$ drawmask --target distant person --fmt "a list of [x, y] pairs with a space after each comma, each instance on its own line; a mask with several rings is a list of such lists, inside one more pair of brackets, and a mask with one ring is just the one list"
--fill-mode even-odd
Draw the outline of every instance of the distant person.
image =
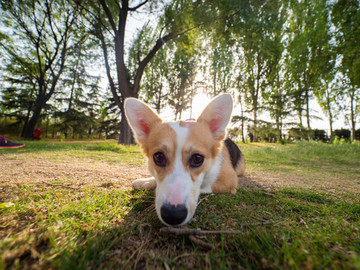
[[11, 141], [6, 138], [5, 139], [5, 135], [0, 135], [0, 148], [17, 148], [25, 146], [25, 144], [20, 143], [16, 143]]
[[37, 128], [39, 129], [35, 129], [33, 133], [32, 138], [34, 140], [39, 140], [42, 133], [44, 129], [45, 128]]

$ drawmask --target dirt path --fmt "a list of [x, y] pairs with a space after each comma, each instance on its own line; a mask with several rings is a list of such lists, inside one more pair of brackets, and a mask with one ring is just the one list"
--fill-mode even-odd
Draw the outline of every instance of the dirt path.
[[[102, 161], [90, 159], [67, 156], [61, 156], [61, 158], [45, 157], [36, 156], [30, 159], [28, 155], [19, 154], [15, 155], [0, 156], [0, 186], [3, 185], [9, 186], [21, 183], [32, 183], [57, 184], [71, 187], [94, 186], [112, 186], [123, 190], [131, 188], [132, 181], [138, 178], [149, 177], [145, 164], [140, 166], [129, 165], [125, 163], [112, 164]], [[240, 187], [248, 189], [259, 188], [267, 190], [271, 190], [285, 188], [303, 188], [322, 192], [339, 193], [347, 192], [356, 193], [360, 193], [360, 180], [356, 181], [329, 174], [324, 177], [319, 177], [315, 175], [308, 177], [296, 175], [294, 172], [288, 174], [280, 173], [276, 174], [262, 171], [254, 171], [248, 169], [244, 177], [239, 179]]]
[[116, 164], [110, 164], [105, 162], [88, 159], [64, 156], [59, 160], [51, 160], [44, 158], [38, 157], [30, 159], [24, 159], [20, 154], [16, 158], [12, 156], [0, 156], [0, 183], [5, 184], [32, 183], [44, 182], [48, 184], [53, 183], [59, 183], [70, 186], [81, 186], [85, 185], [90, 186], [112, 185], [122, 189], [129, 189], [131, 186], [131, 182], [137, 178], [146, 177], [148, 176], [145, 165], [141, 167], [130, 166], [124, 163]]

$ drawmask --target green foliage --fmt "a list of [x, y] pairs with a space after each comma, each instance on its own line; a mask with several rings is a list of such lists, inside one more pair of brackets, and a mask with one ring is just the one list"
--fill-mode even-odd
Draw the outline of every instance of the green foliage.
[[353, 0], [348, 1], [340, 0], [332, 4], [332, 15], [331, 20], [336, 29], [335, 37], [337, 45], [335, 50], [338, 55], [338, 58], [341, 63], [338, 68], [342, 74], [343, 78], [342, 82], [345, 82], [345, 86], [343, 90], [343, 95], [347, 97], [347, 119], [349, 119], [351, 127], [351, 141], [355, 140], [355, 128], [358, 116], [360, 115], [360, 69], [360, 61], [359, 44], [356, 38], [360, 33], [360, 5], [359, 1]]
[[305, 140], [310, 140], [313, 136], [314, 138], [314, 131], [301, 127], [299, 128], [290, 128], [288, 136], [289, 136], [289, 140], [294, 140], [298, 141]]
[[[284, 136], [284, 127], [295, 127], [295, 123], [288, 123], [289, 118], [297, 117], [299, 129], [311, 128], [310, 123], [314, 113], [310, 107], [310, 101], [314, 96], [328, 118], [331, 131], [333, 121], [344, 115], [351, 126], [351, 140], [357, 139], [355, 130], [359, 114], [359, 43], [357, 37], [359, 26], [359, 1], [302, 0], [298, 1], [236, 1], [232, 0], [208, 1], [175, 0], [169, 1], [89, 1], [85, 8], [80, 2], [64, 0], [57, 2], [43, 1], [8, 1], [1, 4], [1, 23], [3, 27], [0, 34], [2, 59], [5, 63], [2, 68], [2, 95], [0, 103], [0, 110], [16, 122], [18, 128], [30, 125], [37, 127], [46, 123], [53, 127], [54, 134], [58, 131], [84, 137], [87, 129], [92, 133], [99, 128], [104, 136], [119, 136], [116, 125], [126, 126], [122, 104], [127, 96], [140, 97], [160, 112], [167, 106], [172, 107], [175, 118], [180, 118], [183, 111], [189, 108], [193, 96], [198, 92], [217, 94], [224, 92], [233, 93], [241, 107], [241, 129], [245, 130], [244, 126], [250, 126], [253, 139], [276, 141]], [[87, 71], [97, 59], [99, 44], [104, 57], [107, 76], [111, 90], [106, 95], [113, 95], [113, 101], [103, 96], [98, 86], [99, 81]], [[130, 34], [125, 32], [125, 23], [121, 19], [139, 16], [144, 16], [144, 22], [136, 31], [133, 40], [124, 40]], [[290, 134], [294, 138], [326, 139], [315, 134]], [[264, 111], [274, 121], [266, 126], [260, 119]], [[120, 135], [129, 133], [123, 130]]]
[[334, 130], [334, 132], [335, 136], [339, 136], [337, 137], [345, 139], [350, 139], [351, 132], [349, 131], [351, 130], [345, 129], [338, 129]]
[[302, 125], [301, 117], [304, 109], [307, 120], [307, 128], [310, 128], [310, 111], [309, 106], [310, 98], [322, 85], [321, 79], [328, 79], [332, 80], [330, 73], [334, 74], [335, 55], [332, 52], [331, 34], [328, 21], [329, 11], [325, 1], [301, 1], [300, 2], [292, 1], [290, 7], [292, 14], [289, 18], [289, 25], [287, 30], [289, 34], [288, 47], [286, 54], [286, 69], [287, 83], [290, 90], [293, 101], [293, 107], [297, 112], [299, 119], [300, 125]]
[[84, 22], [81, 18], [81, 8], [71, 1], [59, 1], [55, 2], [41, 1], [8, 1], [1, 2], [2, 14], [1, 18], [2, 30], [2, 38], [9, 42], [0, 42], [1, 49], [5, 53], [3, 70], [6, 85], [2, 100], [3, 105], [8, 113], [24, 124], [22, 135], [30, 138], [34, 129], [42, 116], [42, 112], [46, 107], [49, 101], [58, 90], [58, 84], [69, 58], [78, 56], [74, 52], [87, 41], [88, 34], [85, 30]]
[[167, 99], [169, 104], [173, 108], [175, 119], [182, 119], [182, 112], [189, 108], [190, 104], [190, 100], [194, 97], [192, 91], [188, 91], [187, 89], [191, 89], [196, 73], [196, 60], [194, 52], [189, 51], [187, 48], [181, 47], [177, 47], [173, 58], [170, 63], [166, 77], [169, 84], [169, 95]]
[[280, 133], [281, 132], [277, 129], [272, 127], [272, 125], [268, 124], [262, 124], [257, 127], [250, 128], [249, 132], [253, 134], [254, 137], [256, 133], [257, 138], [254, 138], [254, 141], [273, 142], [273, 143], [278, 141], [277, 140], [281, 139], [279, 135]]
[[337, 29], [336, 37], [337, 43], [338, 41], [337, 51], [341, 56], [341, 66], [340, 68], [345, 75], [349, 77], [352, 86], [360, 87], [360, 54], [358, 50], [359, 44], [355, 37], [360, 36], [360, 5], [358, 1], [354, 0], [347, 1], [343, 0], [338, 0], [332, 7], [332, 21]]

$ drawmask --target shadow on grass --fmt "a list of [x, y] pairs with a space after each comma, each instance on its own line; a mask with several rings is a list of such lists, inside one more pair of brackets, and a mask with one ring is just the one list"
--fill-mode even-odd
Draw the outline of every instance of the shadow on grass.
[[[232, 235], [211, 235], [199, 237], [201, 241], [213, 246], [211, 249], [187, 236], [165, 235], [160, 233], [161, 224], [154, 211], [153, 198], [154, 194], [150, 192], [134, 193], [131, 209], [120, 224], [88, 238], [84, 244], [77, 247], [70, 253], [62, 253], [60, 269], [111, 269], [115, 268], [144, 269], [162, 268], [167, 269], [220, 269], [253, 268], [257, 269], [272, 268], [301, 268], [310, 266], [317, 267], [343, 268], [354, 267], [359, 260], [360, 248], [355, 232], [360, 220], [357, 203], [335, 201], [325, 196], [302, 190], [296, 191], [285, 190], [275, 194], [270, 194], [254, 186], [250, 189], [239, 189], [236, 195], [205, 195], [200, 198], [201, 202], [195, 215], [195, 219], [188, 226], [192, 228], [200, 228], [204, 230], [238, 230], [242, 232]], [[272, 221], [268, 226], [254, 226], [260, 221]], [[244, 228], [241, 224], [251, 224]]]
[[[329, 199], [323, 194], [319, 195], [305, 190], [282, 190], [272, 193], [266, 192], [250, 181], [247, 187], [240, 188], [236, 194], [214, 194], [202, 195], [194, 219], [188, 227], [206, 230], [239, 230], [238, 234], [228, 235], [223, 234], [202, 236], [197, 238], [200, 242], [185, 236], [160, 233], [161, 224], [154, 211], [154, 192], [119, 191], [111, 185], [102, 185], [96, 188], [66, 189], [62, 187], [23, 186], [13, 191], [19, 199], [13, 208], [0, 210], [2, 217], [9, 215], [7, 226], [14, 226], [12, 237], [1, 242], [3, 268], [108, 269], [228, 269], [251, 268], [255, 269], [274, 268], [278, 269], [301, 268], [354, 268], [360, 260], [360, 248], [357, 231], [360, 225], [359, 199], [354, 201]], [[264, 221], [272, 221], [268, 226], [256, 226], [255, 224]], [[201, 241], [209, 244], [202, 246]]]

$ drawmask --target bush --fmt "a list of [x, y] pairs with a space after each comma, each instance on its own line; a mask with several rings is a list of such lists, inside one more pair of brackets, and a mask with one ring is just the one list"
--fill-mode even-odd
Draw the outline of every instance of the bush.
[[360, 140], [356, 140], [356, 138], [352, 143], [352, 144], [360, 146]]
[[360, 129], [356, 129], [358, 130], [355, 130], [355, 140], [360, 141]]
[[346, 139], [350, 139], [351, 134], [350, 130], [346, 129], [337, 129], [335, 130], [334, 131], [334, 135], [339, 137], [341, 140], [341, 138]]
[[313, 137], [314, 139], [314, 131], [303, 127], [299, 127], [301, 128], [291, 128], [288, 133], [289, 135], [289, 139], [290, 141], [294, 141], [311, 140]]
[[314, 133], [312, 139], [313, 140], [317, 141], [328, 142], [329, 140], [329, 139], [325, 131], [326, 130], [320, 129], [314, 129], [313, 131]]
[[349, 140], [344, 138], [340, 138], [339, 136], [335, 136], [333, 142], [333, 144], [340, 145], [338, 144], [342, 145], [349, 142]]
[[286, 144], [286, 140], [282, 139], [278, 139], [276, 143], [279, 144], [283, 145]]
[[264, 125], [259, 125], [256, 129], [253, 127], [251, 127], [248, 131], [248, 135], [251, 141], [255, 140], [254, 135], [252, 134], [256, 133], [256, 141], [261, 141], [275, 143], [279, 139], [280, 131], [279, 129], [274, 128], [269, 124], [262, 124]]

